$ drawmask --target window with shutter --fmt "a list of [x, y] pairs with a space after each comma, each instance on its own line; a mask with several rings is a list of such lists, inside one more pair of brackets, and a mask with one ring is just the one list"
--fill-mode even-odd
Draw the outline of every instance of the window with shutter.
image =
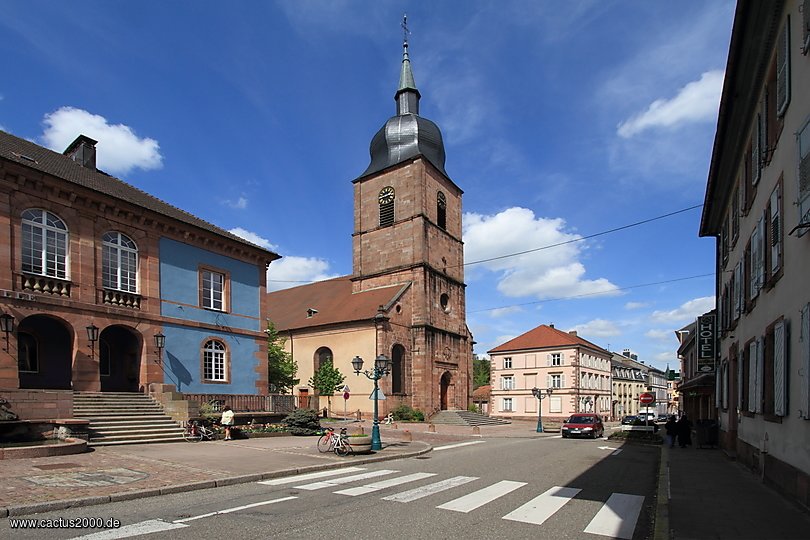
[[733, 297], [733, 316], [734, 320], [740, 319], [741, 311], [741, 303], [742, 294], [741, 296], [742, 284], [742, 264], [740, 260], [734, 269], [732, 293]]
[[731, 245], [734, 246], [739, 236], [739, 187], [735, 187], [732, 197], [731, 206]]
[[781, 206], [782, 202], [781, 191], [779, 183], [770, 196], [770, 216], [769, 220], [770, 252], [770, 271], [771, 277], [781, 269], [782, 253], [782, 241]]
[[761, 338], [757, 338], [756, 343], [756, 349], [757, 353], [756, 358], [756, 371], [754, 381], [754, 395], [755, 407], [754, 412], [758, 413], [762, 413], [764, 370], [764, 344]]
[[776, 53], [777, 59], [777, 115], [780, 117], [784, 115], [790, 101], [790, 17], [788, 16], [777, 40], [777, 49]]
[[[798, 157], [798, 169], [797, 173], [798, 193], [799, 223], [798, 236], [801, 236], [810, 229], [810, 121], [808, 121], [797, 135]], [[806, 10], [810, 10], [810, 6], [805, 5]], [[805, 228], [800, 226], [805, 224]]]
[[729, 405], [729, 365], [727, 362], [723, 367], [722, 376], [721, 378], [722, 382], [722, 398], [721, 405], [724, 410], [727, 410]]
[[773, 337], [774, 357], [774, 414], [778, 416], [786, 416], [787, 394], [787, 389], [786, 385], [787, 375], [787, 367], [788, 359], [786, 353], [786, 327], [784, 321], [780, 321], [774, 327]]
[[804, 0], [803, 4], [800, 10], [803, 18], [802, 22], [803, 36], [802, 44], [803, 42], [802, 52], [806, 55], [810, 50], [810, 0]]
[[743, 348], [737, 360], [737, 382], [736, 386], [737, 394], [737, 408], [742, 411], [745, 407], [745, 388], [747, 388], [745, 377], [745, 369], [747, 364], [746, 359], [746, 348]]
[[749, 297], [753, 299], [757, 297], [759, 290], [759, 278], [758, 274], [759, 270], [759, 256], [761, 243], [758, 234], [758, 227], [756, 227], [752, 233], [750, 241], [750, 260], [750, 274], [751, 272]]
[[756, 263], [757, 265], [757, 287], [760, 291], [764, 285], [765, 279], [765, 251], [767, 247], [766, 242], [766, 221], [764, 216], [759, 219], [757, 227], [758, 231], [758, 258]]

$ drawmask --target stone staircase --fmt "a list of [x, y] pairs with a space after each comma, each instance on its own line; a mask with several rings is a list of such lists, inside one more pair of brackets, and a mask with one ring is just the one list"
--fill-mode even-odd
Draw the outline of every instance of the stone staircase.
[[166, 414], [160, 404], [148, 395], [129, 392], [74, 392], [74, 417], [89, 420], [89, 445], [94, 446], [183, 441], [183, 430], [178, 423]]
[[500, 425], [512, 423], [507, 420], [487, 416], [474, 412], [462, 410], [441, 410], [430, 418], [430, 422], [434, 424], [450, 425], [473, 426]]

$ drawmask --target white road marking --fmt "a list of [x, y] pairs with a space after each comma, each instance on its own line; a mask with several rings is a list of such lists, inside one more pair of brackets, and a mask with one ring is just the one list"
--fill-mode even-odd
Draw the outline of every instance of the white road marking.
[[433, 448], [433, 451], [438, 451], [456, 448], [483, 443], [486, 441], [480, 440], [475, 440], [477, 441], [472, 441], [453, 444], [437, 447]]
[[176, 524], [183, 523], [217, 515], [231, 513], [251, 508], [297, 499], [296, 495], [259, 502], [241, 506], [213, 512], [187, 518], [172, 521]]
[[383, 498], [385, 500], [400, 502], [410, 502], [439, 492], [459, 486], [478, 479], [478, 477], [457, 476], [449, 479], [425, 486], [421, 487]]
[[503, 517], [504, 519], [540, 525], [568, 502], [581, 491], [580, 489], [555, 486]]
[[624, 539], [632, 539], [638, 517], [644, 501], [644, 497], [640, 496], [617, 493], [613, 493], [585, 529], [584, 532]]
[[355, 496], [362, 495], [378, 491], [383, 489], [426, 478], [431, 477], [436, 475], [436, 473], [416, 473], [405, 476], [386, 480], [358, 487], [337, 491], [334, 493], [344, 495]]
[[621, 453], [622, 451], [622, 449], [618, 449], [611, 453], [611, 456], [615, 456]]
[[111, 529], [77, 537], [77, 539], [94, 540], [114, 540], [142, 535], [174, 529], [188, 527], [187, 525], [176, 523], [171, 523], [160, 520], [150, 520], [142, 522], [124, 526], [117, 529]]
[[484, 505], [523, 486], [527, 484], [525, 482], [505, 481], [501, 481], [492, 485], [446, 503], [436, 507], [437, 508], [467, 513]]
[[354, 467], [350, 467], [346, 468], [342, 468], [303, 474], [294, 476], [257, 482], [260, 484], [267, 485], [280, 485], [313, 479], [339, 475], [350, 472], [356, 472], [364, 470], [366, 468]]
[[319, 482], [304, 485], [296, 486], [296, 489], [311, 490], [316, 490], [329, 487], [334, 487], [341, 484], [348, 483], [360, 480], [364, 480], [368, 478], [372, 478], [398, 472], [400, 472], [395, 470], [387, 470], [383, 469], [339, 478], [335, 478]]

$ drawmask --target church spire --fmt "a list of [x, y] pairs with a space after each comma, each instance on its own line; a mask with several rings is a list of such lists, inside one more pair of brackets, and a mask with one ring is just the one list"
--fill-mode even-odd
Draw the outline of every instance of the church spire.
[[404, 15], [402, 25], [404, 37], [403, 42], [403, 56], [398, 90], [395, 95], [395, 100], [397, 104], [397, 115], [415, 114], [418, 115], [420, 94], [415, 84], [410, 62], [408, 51], [408, 34], [410, 33], [407, 27], [407, 15]]

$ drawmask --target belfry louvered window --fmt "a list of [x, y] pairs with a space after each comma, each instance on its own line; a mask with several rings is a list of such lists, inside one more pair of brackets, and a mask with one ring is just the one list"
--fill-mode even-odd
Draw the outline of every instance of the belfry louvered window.
[[447, 203], [445, 194], [443, 192], [439, 191], [437, 195], [437, 223], [440, 228], [446, 229], [446, 213]]
[[386, 186], [380, 191], [378, 199], [380, 207], [380, 227], [386, 227], [393, 224], [395, 215], [394, 211], [395, 193], [394, 187]]

